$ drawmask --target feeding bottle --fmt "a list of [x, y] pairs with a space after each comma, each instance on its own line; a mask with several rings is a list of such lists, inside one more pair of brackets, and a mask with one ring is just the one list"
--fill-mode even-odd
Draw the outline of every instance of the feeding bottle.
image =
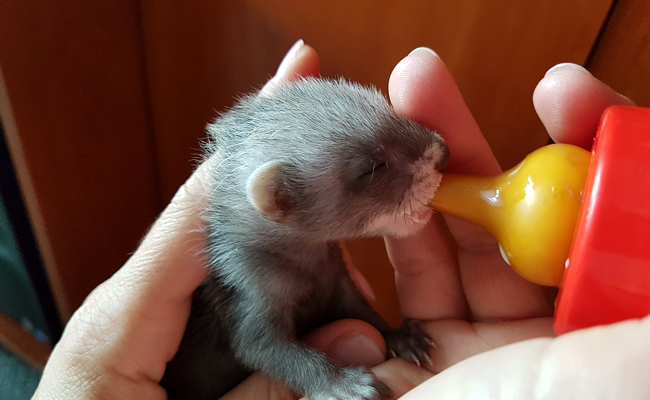
[[591, 152], [572, 145], [556, 144], [543, 147], [531, 153], [517, 166], [497, 176], [485, 177], [446, 174], [435, 196], [429, 203], [432, 208], [477, 224], [496, 238], [505, 261], [524, 278], [541, 285], [561, 286], [557, 301], [554, 328], [558, 334], [581, 328], [650, 315], [650, 109], [614, 105], [604, 112]]

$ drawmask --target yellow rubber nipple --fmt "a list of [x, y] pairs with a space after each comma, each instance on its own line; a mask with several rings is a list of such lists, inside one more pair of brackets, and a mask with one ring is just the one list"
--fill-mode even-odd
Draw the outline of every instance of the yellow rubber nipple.
[[512, 268], [529, 281], [542, 285], [553, 286], [559, 285], [562, 279], [580, 204], [590, 159], [590, 152], [578, 147], [564, 144], [553, 144], [541, 148], [531, 153], [519, 164], [510, 170], [494, 177], [465, 176], [445, 174], [440, 187], [428, 206], [444, 213], [467, 220], [483, 228], [498, 240], [504, 258]]

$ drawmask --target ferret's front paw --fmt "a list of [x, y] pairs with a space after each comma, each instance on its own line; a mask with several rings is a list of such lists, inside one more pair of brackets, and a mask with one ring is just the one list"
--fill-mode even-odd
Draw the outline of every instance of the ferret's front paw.
[[399, 357], [411, 362], [415, 363], [419, 366], [426, 363], [431, 365], [431, 360], [428, 351], [428, 347], [435, 347], [434, 343], [431, 339], [425, 332], [421, 330], [419, 321], [411, 319], [406, 319], [401, 327], [392, 330], [385, 336], [387, 352], [390, 357]]
[[386, 385], [377, 379], [376, 376], [364, 368], [350, 368], [341, 368], [336, 375], [330, 382], [329, 387], [315, 393], [309, 395], [310, 399], [315, 400], [382, 400], [395, 397], [393, 391]]

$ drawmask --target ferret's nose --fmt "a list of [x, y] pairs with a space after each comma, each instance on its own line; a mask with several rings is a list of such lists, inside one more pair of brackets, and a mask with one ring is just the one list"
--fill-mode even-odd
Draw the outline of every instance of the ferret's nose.
[[449, 163], [450, 159], [450, 153], [446, 145], [443, 145], [442, 147], [441, 145], [442, 155], [435, 168], [439, 173], [444, 173]]

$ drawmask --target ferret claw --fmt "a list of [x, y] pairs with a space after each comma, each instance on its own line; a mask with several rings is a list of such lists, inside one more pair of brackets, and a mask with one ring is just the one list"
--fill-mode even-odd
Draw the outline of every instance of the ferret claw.
[[436, 348], [437, 346], [433, 340], [427, 335], [422, 339], [431, 347]]
[[408, 361], [412, 362], [421, 367], [424, 364], [432, 365], [431, 358], [427, 351], [429, 347], [435, 347], [435, 345], [429, 336], [419, 328], [419, 321], [409, 319], [404, 321], [403, 327], [392, 330], [385, 336], [388, 352], [392, 357], [398, 356]]
[[[429, 366], [433, 367], [433, 365], [431, 357], [428, 353], [429, 352], [424, 352], [423, 354], [426, 362]], [[435, 347], [434, 345], [433, 347]]]
[[418, 357], [413, 353], [412, 356], [412, 358], [415, 363], [418, 367], [421, 367], [421, 363]]

